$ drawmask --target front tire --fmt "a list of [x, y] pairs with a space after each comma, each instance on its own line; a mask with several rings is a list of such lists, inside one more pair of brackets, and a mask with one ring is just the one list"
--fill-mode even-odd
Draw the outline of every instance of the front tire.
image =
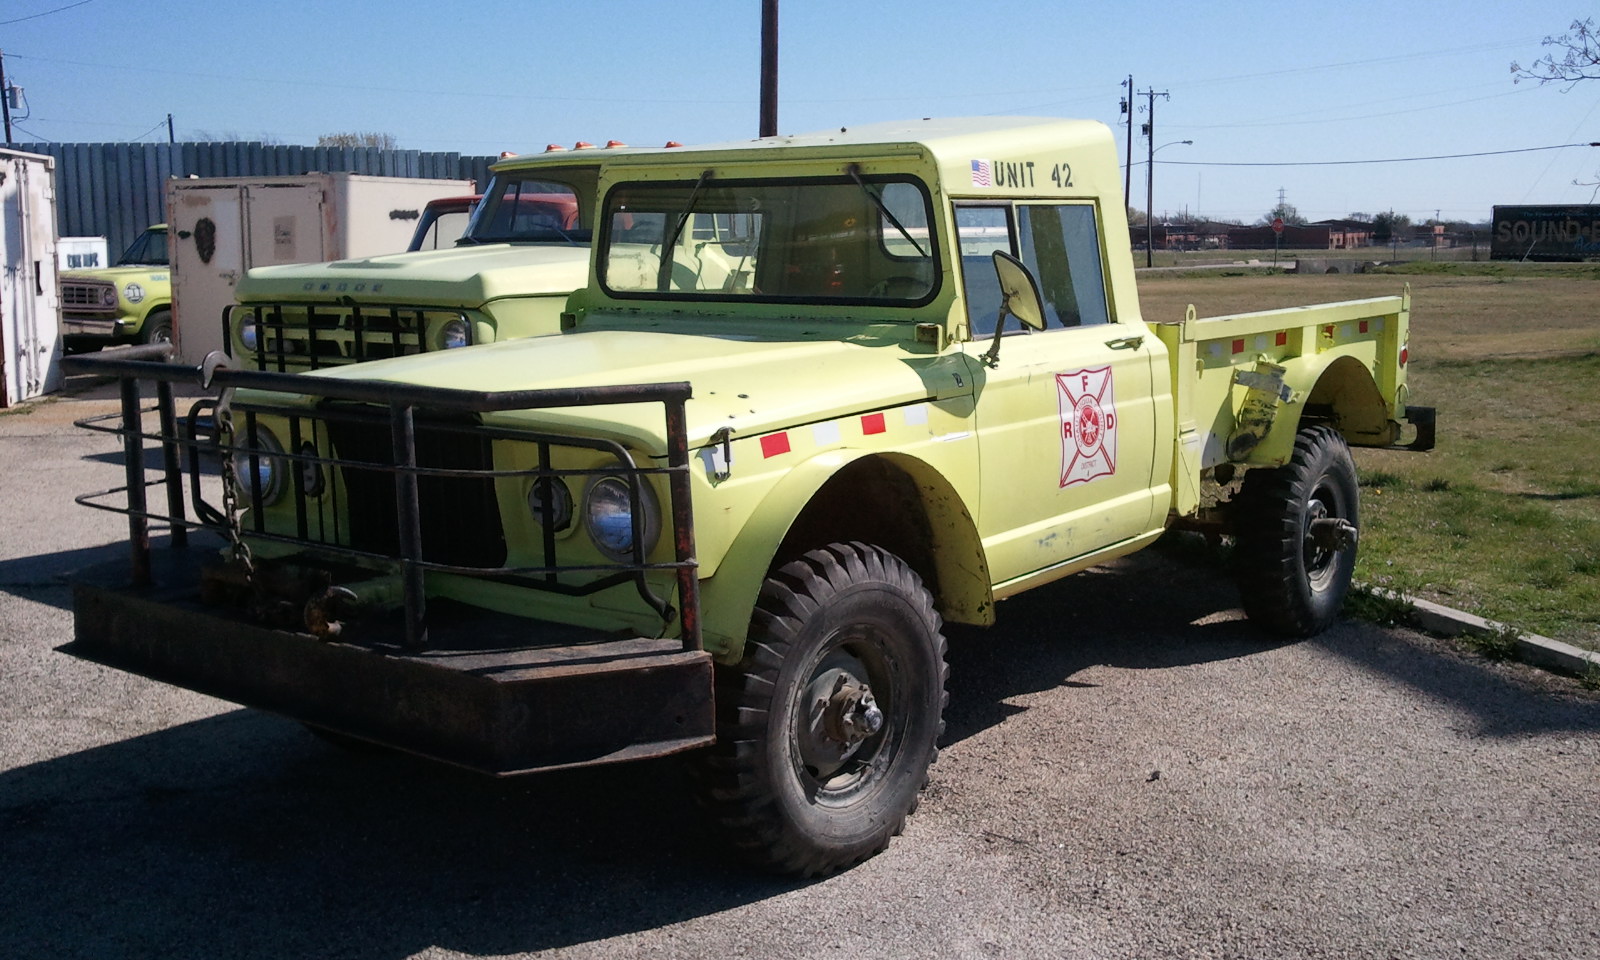
[[882, 851], [916, 806], [936, 754], [947, 698], [946, 644], [930, 593], [905, 563], [883, 549], [860, 543], [835, 543], [785, 565], [764, 582], [741, 664], [717, 670], [718, 743], [702, 758], [697, 771], [703, 800], [739, 851], [756, 864], [785, 874], [826, 875]]
[[1359, 511], [1357, 477], [1350, 451], [1342, 436], [1331, 427], [1319, 425], [1300, 430], [1289, 463], [1274, 469], [1258, 468], [1247, 472], [1236, 506], [1234, 529], [1239, 586], [1244, 607], [1250, 619], [1274, 633], [1298, 639], [1320, 633], [1335, 622], [1350, 584], [1356, 558]]
[[141, 328], [138, 339], [141, 344], [162, 343], [171, 343], [173, 338], [173, 329], [170, 311], [164, 309], [153, 312], [147, 316]]

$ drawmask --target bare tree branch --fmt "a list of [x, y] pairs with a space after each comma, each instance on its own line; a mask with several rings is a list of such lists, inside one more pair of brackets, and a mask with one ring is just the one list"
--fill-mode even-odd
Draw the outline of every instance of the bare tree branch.
[[1558, 82], [1573, 85], [1584, 80], [1600, 79], [1600, 32], [1591, 18], [1571, 22], [1568, 33], [1558, 37], [1548, 36], [1543, 40], [1543, 46], [1556, 49], [1525, 67], [1514, 61], [1510, 66], [1514, 81], [1530, 80], [1545, 83]]

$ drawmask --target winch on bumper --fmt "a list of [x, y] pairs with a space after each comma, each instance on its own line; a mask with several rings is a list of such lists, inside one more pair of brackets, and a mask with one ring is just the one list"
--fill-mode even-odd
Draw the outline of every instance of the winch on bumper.
[[[683, 416], [686, 384], [582, 390], [485, 393], [219, 369], [214, 361], [204, 370], [108, 355], [74, 360], [92, 371], [121, 377], [123, 402], [119, 426], [84, 424], [121, 437], [128, 470], [127, 486], [80, 497], [80, 502], [129, 515], [131, 562], [89, 570], [75, 586], [75, 639], [64, 651], [89, 660], [296, 719], [313, 726], [495, 775], [660, 756], [708, 744], [714, 739], [711, 657], [701, 648]], [[467, 575], [460, 566], [429, 559], [423, 550], [416, 481], [430, 472], [418, 463], [413, 408], [475, 412], [617, 402], [662, 402], [667, 413], [668, 467], [637, 467], [634, 476], [665, 472], [670, 493], [675, 562], [648, 564], [640, 551], [601, 584], [636, 584], [677, 626], [678, 637], [661, 638], [606, 632], [502, 613], [426, 595], [423, 577], [431, 569]], [[201, 376], [215, 385], [311, 394], [343, 402], [384, 401], [392, 418], [392, 458], [359, 466], [394, 474], [400, 556], [383, 558], [394, 573], [386, 577], [352, 564], [334, 575], [284, 559], [253, 561], [238, 552], [239, 529], [200, 496], [202, 455], [220, 450], [224, 464], [241, 455], [207, 436], [193, 409], [184, 426], [173, 409], [171, 382]], [[472, 572], [551, 590], [559, 571], [549, 556], [543, 567]], [[186, 543], [190, 529], [207, 528], [236, 542], [233, 560]], [[667, 568], [677, 575], [676, 609], [650, 595], [644, 573]], [[138, 381], [156, 381], [159, 432], [144, 432]], [[154, 441], [164, 455], [164, 481], [146, 482], [143, 470], [145, 441]], [[170, 525], [172, 549], [149, 549], [151, 519]], [[187, 457], [195, 520], [188, 520], [180, 459]], [[165, 513], [146, 504], [146, 486], [166, 491]], [[168, 347], [122, 352], [121, 356], [166, 356]], [[359, 614], [359, 629], [338, 629], [339, 617]], [[537, 482], [555, 474], [544, 464], [526, 473]], [[331, 458], [327, 470], [351, 470], [351, 460]], [[372, 554], [343, 550], [372, 568]], [[98, 502], [122, 492], [125, 507]], [[376, 593], [392, 601], [361, 608]], [[318, 557], [341, 548], [317, 543]], [[252, 491], [258, 514], [262, 491]]]

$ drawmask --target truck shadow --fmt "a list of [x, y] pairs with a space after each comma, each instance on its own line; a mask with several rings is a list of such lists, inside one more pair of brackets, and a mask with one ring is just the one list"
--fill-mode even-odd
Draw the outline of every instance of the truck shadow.
[[[438, 946], [471, 954], [511, 954], [561, 948], [652, 930], [805, 890], [812, 882], [768, 877], [745, 870], [725, 854], [689, 798], [681, 762], [671, 759], [498, 782], [396, 755], [348, 753], [322, 743], [290, 722], [241, 709], [0, 773], [0, 941], [12, 956], [334, 957], [391, 960]], [[1005, 702], [1022, 694], [1084, 684], [1074, 678], [1093, 665], [1160, 670], [1261, 654], [1279, 645], [1237, 617], [1230, 585], [1219, 571], [1149, 553], [1007, 601], [993, 631], [953, 629], [947, 742], [960, 742], [1022, 710]], [[1553, 730], [1600, 729], [1600, 703], [1538, 694], [1508, 674], [1479, 661], [1446, 655], [1400, 633], [1347, 623], [1311, 643], [1461, 707], [1487, 736], [1522, 736]], [[854, 884], [882, 884], [879, 861], [825, 882], [866, 897]]]

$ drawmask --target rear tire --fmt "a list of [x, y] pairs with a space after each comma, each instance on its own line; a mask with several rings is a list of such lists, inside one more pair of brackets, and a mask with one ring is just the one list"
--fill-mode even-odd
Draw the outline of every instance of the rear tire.
[[1345, 440], [1332, 427], [1317, 425], [1299, 431], [1290, 461], [1279, 469], [1256, 468], [1247, 473], [1235, 507], [1234, 528], [1238, 582], [1245, 611], [1254, 622], [1275, 633], [1298, 639], [1320, 633], [1335, 622], [1350, 584], [1358, 548], [1354, 535], [1343, 546], [1330, 546], [1327, 539], [1312, 536], [1315, 520], [1343, 520], [1359, 531], [1358, 485], [1354, 463]]
[[835, 543], [785, 565], [766, 580], [758, 600], [743, 661], [735, 668], [717, 668], [718, 743], [701, 757], [696, 770], [702, 800], [741, 853], [755, 864], [782, 873], [813, 876], [831, 873], [882, 851], [916, 806], [936, 754], [947, 698], [946, 644], [930, 593], [905, 563], [880, 548], [860, 543]]

